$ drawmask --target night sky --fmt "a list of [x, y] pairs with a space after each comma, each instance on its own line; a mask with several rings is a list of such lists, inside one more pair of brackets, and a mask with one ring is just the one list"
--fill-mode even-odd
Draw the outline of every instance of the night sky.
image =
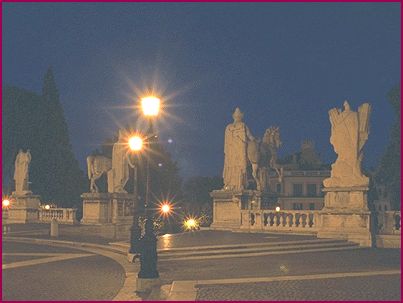
[[231, 115], [237, 105], [245, 114], [245, 121], [255, 136], [262, 136], [265, 129], [272, 125], [279, 126], [283, 144], [279, 156], [298, 151], [302, 140], [308, 138], [313, 140], [324, 161], [332, 162], [336, 156], [329, 142], [330, 128], [327, 111], [333, 107], [342, 107], [343, 100], [348, 99], [354, 111], [362, 102], [370, 102], [373, 106], [370, 137], [365, 147], [364, 166], [375, 166], [386, 147], [394, 115], [386, 97], [389, 90], [400, 81], [400, 3], [310, 4], [277, 4], [269, 3], [241, 4], [203, 3], [199, 4], [81, 3], [3, 3], [3, 84], [13, 85], [40, 93], [44, 74], [50, 65], [53, 69], [69, 128], [70, 136], [75, 154], [84, 170], [86, 156], [114, 133], [119, 126], [135, 119], [133, 107], [139, 94], [149, 87], [154, 87], [166, 101], [163, 115], [158, 124], [160, 137], [180, 166], [182, 176], [205, 175], [217, 175], [222, 174], [224, 129], [232, 120]]

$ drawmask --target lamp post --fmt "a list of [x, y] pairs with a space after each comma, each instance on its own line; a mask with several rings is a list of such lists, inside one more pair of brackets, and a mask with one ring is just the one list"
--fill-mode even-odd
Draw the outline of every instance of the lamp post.
[[[133, 220], [131, 228], [130, 241], [130, 245], [129, 254], [136, 254], [137, 250], [138, 243], [141, 236], [141, 231], [139, 226], [138, 211], [137, 213], [138, 208], [137, 201], [138, 197], [137, 186], [137, 167], [133, 162], [132, 164], [129, 157], [129, 164], [133, 169], [133, 191], [134, 201], [133, 216]], [[143, 139], [139, 136], [133, 136], [129, 138], [128, 143], [129, 147], [132, 152], [138, 152], [142, 150], [143, 144]]]
[[[140, 255], [140, 271], [138, 275], [138, 283], [137, 291], [144, 291], [149, 289], [141, 289], [141, 280], [155, 281], [159, 278], [159, 274], [157, 270], [157, 239], [154, 233], [153, 226], [153, 217], [148, 209], [150, 202], [150, 157], [152, 146], [155, 141], [156, 136], [153, 129], [153, 123], [152, 119], [158, 115], [160, 107], [160, 99], [154, 96], [150, 96], [141, 99], [141, 105], [144, 116], [148, 119], [147, 142], [149, 150], [146, 156], [146, 180], [145, 207], [145, 216], [146, 220], [145, 225], [145, 233], [140, 239], [138, 252]], [[140, 287], [138, 286], [140, 281]]]

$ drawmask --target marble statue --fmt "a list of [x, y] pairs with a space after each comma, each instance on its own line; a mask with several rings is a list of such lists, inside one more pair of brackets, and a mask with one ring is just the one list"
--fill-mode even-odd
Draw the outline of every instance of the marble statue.
[[367, 187], [369, 184], [369, 178], [362, 174], [361, 167], [361, 163], [363, 158], [363, 154], [362, 150], [364, 145], [368, 138], [369, 130], [369, 120], [371, 109], [370, 104], [365, 103], [358, 107], [358, 112], [352, 111], [349, 104], [346, 100], [344, 103], [344, 111], [334, 108], [329, 111], [329, 117], [331, 124], [331, 134], [330, 141], [334, 148], [334, 150], [338, 156], [334, 164], [332, 164], [331, 177], [324, 180], [323, 183], [325, 187]]
[[99, 188], [96, 184], [96, 180], [97, 180], [105, 173], [106, 173], [111, 170], [112, 166], [112, 161], [111, 159], [104, 156], [98, 155], [91, 155], [87, 157], [87, 167], [88, 177], [90, 181], [90, 192], [95, 193], [99, 192]]
[[15, 185], [15, 194], [18, 195], [22, 195], [30, 193], [28, 184], [29, 176], [29, 167], [31, 160], [31, 154], [29, 148], [26, 153], [25, 151], [24, 153], [21, 148], [16, 156], [15, 165], [14, 175]]
[[119, 137], [117, 142], [113, 145], [112, 156], [112, 168], [108, 174], [108, 192], [113, 193], [127, 193], [124, 188], [126, 184], [129, 179], [129, 170], [128, 151], [127, 142], [125, 141], [124, 130], [119, 130]]
[[242, 190], [246, 188], [248, 183], [247, 172], [248, 161], [247, 154], [247, 146], [249, 142], [255, 140], [249, 129], [243, 121], [243, 113], [237, 107], [233, 115], [234, 122], [228, 125], [225, 130], [224, 155], [224, 167], [223, 171], [224, 187], [225, 190]]

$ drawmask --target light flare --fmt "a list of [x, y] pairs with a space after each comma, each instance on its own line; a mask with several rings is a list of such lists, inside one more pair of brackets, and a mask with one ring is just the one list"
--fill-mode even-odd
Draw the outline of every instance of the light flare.
[[128, 139], [129, 148], [133, 151], [140, 151], [143, 147], [143, 139], [139, 136], [133, 136]]

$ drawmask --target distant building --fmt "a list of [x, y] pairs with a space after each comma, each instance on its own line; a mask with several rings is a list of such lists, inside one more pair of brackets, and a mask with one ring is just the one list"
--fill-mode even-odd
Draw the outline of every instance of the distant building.
[[273, 172], [269, 178], [269, 184], [271, 192], [277, 194], [277, 204], [281, 209], [292, 210], [319, 210], [323, 208], [324, 203], [322, 189], [324, 179], [330, 177], [330, 166], [322, 163], [318, 154], [315, 150], [314, 141], [306, 140], [301, 143], [301, 151], [278, 161], [284, 168], [282, 182], [279, 182], [278, 176]]

